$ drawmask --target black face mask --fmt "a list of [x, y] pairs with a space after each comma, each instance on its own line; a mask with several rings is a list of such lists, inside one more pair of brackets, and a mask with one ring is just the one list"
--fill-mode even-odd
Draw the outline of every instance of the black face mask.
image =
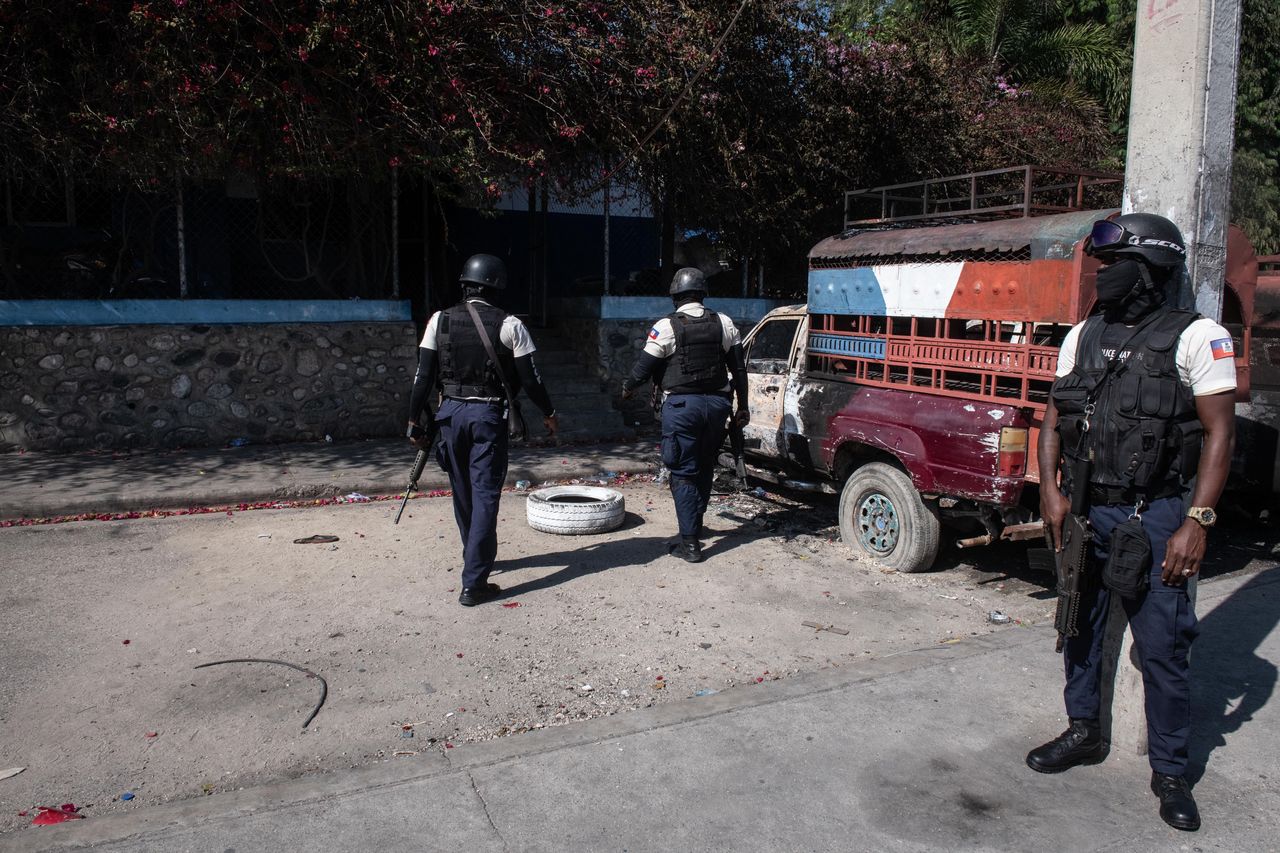
[[1155, 283], [1139, 261], [1130, 259], [1118, 260], [1099, 269], [1096, 282], [1097, 300], [1107, 322], [1135, 323], [1163, 305], [1165, 300], [1163, 291]]

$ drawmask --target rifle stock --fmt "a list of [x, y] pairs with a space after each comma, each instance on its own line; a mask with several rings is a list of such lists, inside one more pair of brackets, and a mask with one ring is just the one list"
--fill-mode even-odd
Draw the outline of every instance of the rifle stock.
[[1066, 638], [1078, 636], [1082, 597], [1087, 590], [1089, 562], [1089, 551], [1092, 535], [1085, 517], [1073, 513], [1065, 517], [1062, 528], [1062, 549], [1057, 555], [1057, 604], [1055, 616], [1055, 626], [1058, 633], [1057, 650], [1061, 651]]
[[1070, 511], [1064, 520], [1061, 533], [1061, 549], [1057, 554], [1057, 604], [1054, 623], [1058, 633], [1056, 648], [1060, 652], [1067, 638], [1078, 636], [1082, 596], [1087, 592], [1090, 578], [1090, 549], [1093, 536], [1087, 517], [1088, 484], [1092, 466], [1092, 453], [1079, 457], [1072, 471], [1070, 502]]
[[416, 489], [429, 457], [428, 450], [418, 450], [411, 471], [409, 482], [407, 486], [400, 506], [394, 519], [393, 523], [398, 524], [404, 511], [410, 496]]

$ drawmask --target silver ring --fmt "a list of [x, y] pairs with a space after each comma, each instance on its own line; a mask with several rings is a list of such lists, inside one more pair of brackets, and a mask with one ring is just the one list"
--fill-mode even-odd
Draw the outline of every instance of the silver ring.
[[1192, 570], [1190, 569], [1185, 569], [1181, 572], [1184, 576], [1188, 576], [1192, 574]]

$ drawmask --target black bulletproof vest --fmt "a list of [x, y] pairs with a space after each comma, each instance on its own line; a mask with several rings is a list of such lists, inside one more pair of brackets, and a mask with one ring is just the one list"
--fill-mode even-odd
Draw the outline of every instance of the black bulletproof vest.
[[[1094, 455], [1091, 484], [1138, 491], [1148, 495], [1177, 492], [1180, 483], [1195, 475], [1199, 459], [1202, 432], [1191, 389], [1180, 380], [1175, 361], [1178, 337], [1199, 315], [1188, 311], [1166, 310], [1138, 333], [1121, 324], [1107, 324], [1100, 315], [1087, 320], [1077, 342], [1077, 362], [1072, 372], [1055, 381], [1051, 394], [1059, 414], [1058, 426], [1064, 455], [1070, 463], [1092, 448]], [[1107, 352], [1113, 352], [1127, 341], [1128, 358], [1098, 387], [1108, 364]], [[1094, 412], [1089, 418], [1090, 428], [1082, 444], [1081, 439], [1087, 404], [1093, 398]]]
[[729, 381], [723, 350], [723, 329], [718, 315], [707, 309], [701, 317], [694, 317], [677, 311], [668, 316], [675, 335], [675, 352], [668, 361], [662, 381], [663, 390], [672, 394], [710, 393], [721, 391]]
[[[504, 398], [505, 393], [501, 379], [490, 360], [466, 305], [463, 303], [441, 312], [436, 331], [437, 348], [440, 360], [439, 381], [442, 392], [447, 397], [481, 397]], [[507, 314], [499, 308], [480, 302], [472, 302], [479, 316], [514, 392], [519, 391], [514, 370], [514, 354], [500, 342], [500, 331]]]

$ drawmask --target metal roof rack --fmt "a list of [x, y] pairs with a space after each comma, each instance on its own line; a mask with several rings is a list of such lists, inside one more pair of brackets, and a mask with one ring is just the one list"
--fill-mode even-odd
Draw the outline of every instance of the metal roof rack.
[[851, 191], [844, 193], [844, 228], [962, 218], [970, 220], [1021, 218], [1118, 206], [1123, 174], [1025, 165]]

